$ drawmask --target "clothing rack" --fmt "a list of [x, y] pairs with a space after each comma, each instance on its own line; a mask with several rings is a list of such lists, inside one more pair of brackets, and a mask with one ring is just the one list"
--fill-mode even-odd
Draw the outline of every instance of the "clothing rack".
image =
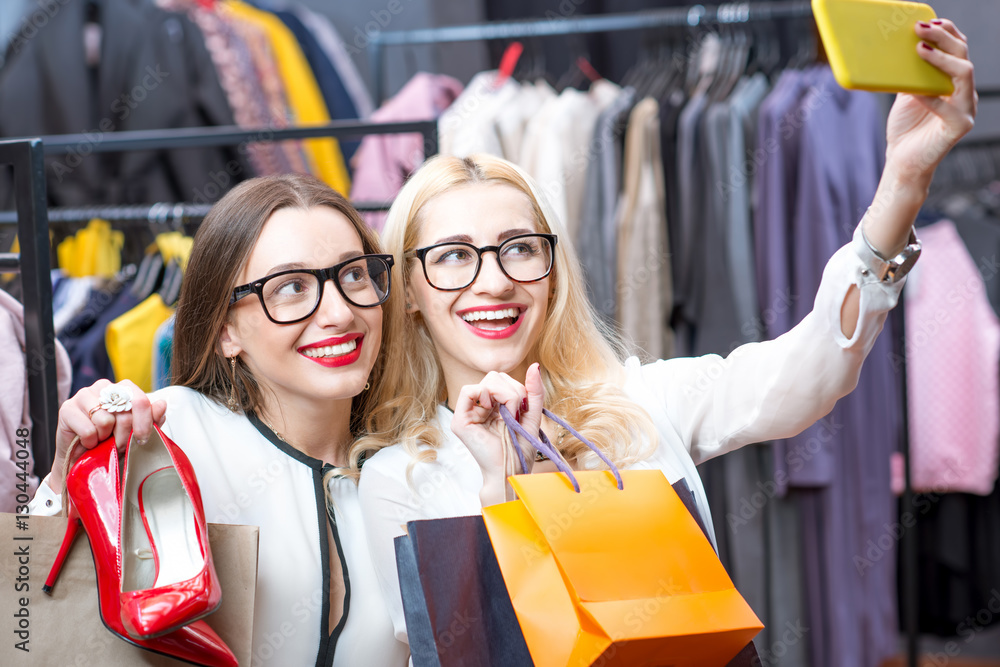
[[668, 8], [630, 13], [623, 13], [561, 18], [506, 21], [401, 31], [381, 31], [371, 36], [368, 48], [374, 79], [374, 97], [378, 106], [384, 100], [384, 48], [389, 46], [511, 39], [547, 36], [613, 32], [683, 26], [694, 27], [705, 25], [734, 24], [781, 19], [808, 17], [812, 15], [810, 2], [740, 2], [708, 6], [697, 4], [692, 6]]
[[[29, 410], [33, 426], [30, 438], [36, 475], [44, 476], [52, 467], [58, 410], [55, 364], [55, 338], [53, 322], [49, 227], [44, 156], [81, 152], [81, 145], [91, 152], [116, 152], [238, 145], [244, 142], [266, 142], [312, 138], [346, 138], [380, 134], [417, 133], [422, 134], [425, 157], [438, 152], [437, 122], [432, 120], [384, 123], [341, 121], [320, 125], [283, 128], [244, 128], [230, 126], [172, 129], [115, 133], [106, 135], [78, 134], [16, 139], [0, 141], [0, 164], [11, 164], [14, 169], [15, 212], [0, 212], [6, 224], [17, 224], [20, 253], [0, 253], [0, 272], [18, 272], [21, 276], [25, 329]], [[81, 222], [93, 218], [96, 212], [106, 219], [129, 220], [150, 222], [151, 218], [203, 217], [197, 204], [160, 204], [147, 206], [53, 209], [53, 222]], [[367, 210], [380, 210], [386, 207], [380, 203], [366, 203]]]

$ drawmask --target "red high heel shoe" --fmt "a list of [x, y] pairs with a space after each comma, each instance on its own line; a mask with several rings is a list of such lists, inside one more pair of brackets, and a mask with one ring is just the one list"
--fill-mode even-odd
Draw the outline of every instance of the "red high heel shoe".
[[110, 438], [81, 456], [67, 474], [65, 484], [68, 497], [69, 521], [64, 539], [42, 590], [50, 595], [81, 523], [88, 536], [96, 569], [100, 616], [103, 624], [114, 634], [140, 648], [205, 667], [237, 667], [237, 660], [223, 640], [203, 621], [197, 621], [155, 639], [135, 639], [127, 634], [121, 620], [119, 595], [120, 583], [118, 564], [120, 557], [118, 536], [121, 515], [118, 456], [114, 438]]
[[221, 603], [221, 592], [212, 560], [200, 491], [191, 465], [184, 452], [155, 426], [149, 442], [138, 444], [131, 438], [126, 451], [122, 486], [121, 549], [121, 620], [128, 633], [135, 638], [146, 639], [161, 635], [214, 612]]

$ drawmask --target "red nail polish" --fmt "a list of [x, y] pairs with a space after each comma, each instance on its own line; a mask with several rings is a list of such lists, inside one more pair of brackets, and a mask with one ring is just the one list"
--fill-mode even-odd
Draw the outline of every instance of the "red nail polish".
[[521, 411], [523, 412], [527, 412], [529, 408], [528, 401], [527, 397], [522, 400], [521, 407]]
[[929, 51], [933, 51], [933, 47], [928, 44], [924, 42], [921, 42], [921, 47]]
[[520, 419], [521, 411], [519, 410], [518, 409], [515, 413], [515, 421], [518, 421], [519, 423]]
[[937, 20], [932, 20], [931, 23], [932, 23], [939, 26], [943, 25], [943, 22], [944, 21], [940, 20], [935, 19]]
[[932, 26], [931, 25], [925, 22], [918, 22], [918, 25], [923, 28], [929, 28]]

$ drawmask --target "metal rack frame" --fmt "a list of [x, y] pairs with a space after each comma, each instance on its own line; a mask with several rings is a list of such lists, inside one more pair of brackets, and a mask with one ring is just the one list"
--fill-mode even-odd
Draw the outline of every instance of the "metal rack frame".
[[[55, 361], [55, 338], [53, 322], [49, 227], [44, 156], [71, 153], [83, 144], [91, 152], [115, 152], [237, 145], [243, 142], [269, 142], [293, 139], [357, 137], [378, 134], [417, 133], [422, 134], [425, 157], [438, 152], [437, 122], [433, 120], [387, 123], [344, 121], [320, 125], [283, 128], [243, 128], [231, 126], [173, 129], [114, 133], [95, 138], [87, 134], [61, 135], [0, 141], [0, 163], [14, 166], [15, 212], [0, 212], [0, 224], [17, 224], [20, 253], [0, 253], [0, 272], [18, 272], [21, 276], [25, 331], [29, 410], [33, 425], [31, 437], [35, 473], [42, 477], [52, 468], [58, 409]], [[149, 220], [153, 212], [164, 215], [205, 213], [210, 206], [159, 203], [147, 206], [53, 209], [53, 222], [84, 222], [97, 213], [105, 213], [117, 220]], [[365, 203], [361, 206], [367, 210], [385, 209], [384, 203]]]

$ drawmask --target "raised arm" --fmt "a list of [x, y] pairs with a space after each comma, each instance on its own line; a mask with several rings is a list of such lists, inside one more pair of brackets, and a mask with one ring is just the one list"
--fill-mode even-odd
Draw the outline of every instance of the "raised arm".
[[[914, 219], [925, 201], [934, 170], [947, 153], [973, 126], [977, 105], [973, 66], [969, 60], [967, 39], [950, 20], [940, 19], [930, 23], [917, 23], [915, 29], [922, 41], [916, 48], [920, 57], [948, 74], [953, 79], [954, 93], [949, 97], [932, 97], [903, 94], [897, 96], [888, 118], [886, 164], [873, 202], [862, 222], [862, 229], [873, 250], [884, 259], [894, 258], [907, 244]], [[843, 332], [849, 339], [858, 320], [859, 292], [856, 288], [849, 291], [843, 305], [842, 318]]]

